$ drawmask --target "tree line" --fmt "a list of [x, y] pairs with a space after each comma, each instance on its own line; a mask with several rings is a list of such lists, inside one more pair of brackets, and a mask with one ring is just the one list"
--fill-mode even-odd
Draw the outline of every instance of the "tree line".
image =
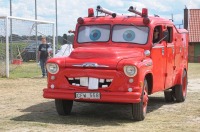
[[[35, 35], [29, 36], [23, 35], [21, 36], [16, 34], [12, 34], [12, 36], [9, 36], [9, 41], [25, 41], [30, 40], [34, 41], [36, 40], [36, 36]], [[62, 36], [58, 36], [58, 42], [60, 45], [73, 43], [74, 39], [74, 35], [69, 35], [65, 34]], [[50, 35], [48, 35], [47, 37], [46, 35], [47, 41], [48, 42], [52, 42], [52, 38], [54, 38]], [[6, 37], [1, 35], [0, 34], [0, 39], [1, 41], [5, 41], [6, 39]], [[40, 36], [37, 36], [37, 40], [41, 40], [42, 35], [38, 35]]]

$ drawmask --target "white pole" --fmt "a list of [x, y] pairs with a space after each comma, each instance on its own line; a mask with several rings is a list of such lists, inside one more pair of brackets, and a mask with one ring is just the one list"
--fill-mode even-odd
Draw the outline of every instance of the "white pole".
[[8, 28], [9, 30], [8, 25], [9, 27], [8, 22], [8, 17], [6, 17], [6, 77], [9, 78], [9, 31]]
[[56, 13], [55, 11], [56, 15], [56, 23], [55, 30], [56, 28], [56, 33], [55, 38], [56, 36], [55, 40], [56, 50], [58, 49], [58, 20], [57, 7], [57, 0], [55, 0], [55, 9]]
[[[38, 44], [38, 29], [37, 22], [35, 22], [35, 29], [36, 29], [35, 33], [36, 37], [35, 36], [36, 44]], [[37, 0], [35, 0], [35, 20], [37, 20]], [[38, 49], [36, 49], [36, 61], [37, 63], [39, 59], [38, 56]], [[30, 36], [31, 36], [31, 35], [30, 34]]]
[[55, 45], [55, 24], [53, 24], [53, 30], [52, 28], [53, 32], [53, 57], [55, 57], [55, 48], [56, 50]]
[[27, 21], [38, 22], [40, 24], [54, 24], [55, 22], [48, 21], [38, 20], [30, 19], [18, 17], [8, 16], [4, 16], [0, 16], [0, 18], [4, 18], [5, 19], [7, 17], [9, 18], [7, 19], [14, 19]]

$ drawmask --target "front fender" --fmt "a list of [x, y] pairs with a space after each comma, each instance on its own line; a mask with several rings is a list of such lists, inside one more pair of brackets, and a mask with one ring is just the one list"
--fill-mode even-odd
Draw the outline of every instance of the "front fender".
[[126, 65], [133, 65], [137, 67], [137, 70], [138, 72], [136, 76], [139, 86], [142, 82], [143, 84], [144, 79], [147, 74], [152, 74], [152, 70], [153, 62], [151, 58], [147, 58], [142, 60], [140, 59], [136, 59], [131, 58], [127, 59], [121, 60], [117, 67], [118, 67], [118, 70], [122, 70], [123, 72], [123, 67]]
[[59, 57], [55, 58], [52, 58], [47, 61], [47, 63], [54, 63], [58, 64], [60, 68], [64, 68], [65, 66], [65, 57]]
[[138, 64], [139, 74], [138, 72], [139, 76], [139, 80], [143, 82], [145, 77], [146, 77], [147, 74], [151, 74], [152, 75], [153, 62], [152, 59], [148, 58], [146, 59], [145, 59]]

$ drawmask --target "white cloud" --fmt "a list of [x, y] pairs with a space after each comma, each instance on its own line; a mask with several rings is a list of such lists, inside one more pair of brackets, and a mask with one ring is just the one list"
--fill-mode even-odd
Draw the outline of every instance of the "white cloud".
[[0, 11], [0, 15], [5, 15], [3, 16], [9, 15], [9, 8], [7, 2], [6, 4], [4, 0], [0, 0], [0, 5], [2, 5], [4, 6], [1, 6]]
[[107, 0], [103, 2], [105, 2], [105, 3], [112, 7], [123, 7], [125, 4], [124, 0]]
[[9, 15], [9, 11], [8, 8], [3, 7], [3, 9], [1, 6], [0, 11], [1, 15], [5, 16]]
[[183, 14], [176, 14], [172, 17], [174, 18], [174, 22], [178, 24], [182, 24], [183, 16]]
[[[179, 23], [182, 21], [183, 17], [183, 10], [186, 4], [189, 9], [194, 8], [200, 8], [200, 0], [167, 0], [163, 1], [157, 0], [149, 1], [151, 0], [57, 0], [58, 6], [58, 29], [59, 35], [63, 35], [61, 34], [66, 33], [70, 29], [75, 29], [75, 26], [77, 22], [77, 18], [79, 17], [83, 17], [87, 16], [87, 12], [90, 7], [94, 8], [94, 10], [96, 10], [96, 6], [99, 5], [108, 9], [116, 12], [125, 14], [130, 13], [126, 10], [131, 6], [137, 7], [138, 10], [141, 10], [143, 8], [148, 8], [149, 10], [149, 14], [153, 15], [156, 14], [160, 16], [162, 16], [169, 19], [171, 18], [171, 14], [174, 14], [174, 20]], [[13, 0], [13, 16], [21, 17], [25, 17], [34, 19], [35, 17], [35, 0]], [[38, 19], [49, 21], [54, 21], [55, 23], [55, 0], [37, 0], [37, 9]], [[1, 16], [3, 14], [9, 14], [9, 1], [1, 0], [0, 1], [0, 6], [1, 4], [0, 12]]]
[[186, 4], [189, 9], [199, 9], [200, 7], [200, 0], [191, 0], [187, 1], [187, 5], [185, 1], [185, 6]]
[[153, 1], [147, 0], [139, 0], [141, 1], [138, 0], [138, 2], [132, 2], [134, 7], [138, 7], [137, 8], [139, 7], [139, 9], [144, 8], [148, 8], [152, 10], [161, 11], [159, 12], [164, 11], [162, 12], [167, 11], [171, 10], [171, 7], [166, 4], [166, 1], [154, 0]]

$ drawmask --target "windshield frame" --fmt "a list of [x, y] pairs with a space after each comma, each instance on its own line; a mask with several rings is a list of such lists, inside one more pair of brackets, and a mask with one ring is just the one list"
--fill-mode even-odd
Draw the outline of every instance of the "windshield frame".
[[[148, 43], [149, 39], [150, 27], [145, 25], [135, 25], [132, 23], [130, 24], [116, 24], [112, 26], [111, 41], [114, 43], [122, 43], [134, 45], [136, 44], [137, 45], [146, 45]], [[146, 42], [144, 43], [128, 42], [129, 41], [123, 42], [113, 41], [113, 34], [115, 25], [116, 26], [131, 26], [136, 28], [137, 29], [142, 30], [139, 28], [144, 27], [148, 28], [147, 37]]]
[[[112, 28], [111, 24], [89, 24], [87, 25], [82, 25], [78, 27], [78, 31], [76, 41], [78, 41], [76, 42], [80, 44], [89, 43], [105, 43], [110, 41], [111, 40], [111, 36]], [[84, 27], [89, 26], [103, 26], [104, 25], [109, 26], [110, 31], [109, 32], [109, 36], [107, 41], [95, 41], [83, 42], [79, 42], [79, 34], [80, 32], [79, 31], [81, 27], [86, 26]]]

